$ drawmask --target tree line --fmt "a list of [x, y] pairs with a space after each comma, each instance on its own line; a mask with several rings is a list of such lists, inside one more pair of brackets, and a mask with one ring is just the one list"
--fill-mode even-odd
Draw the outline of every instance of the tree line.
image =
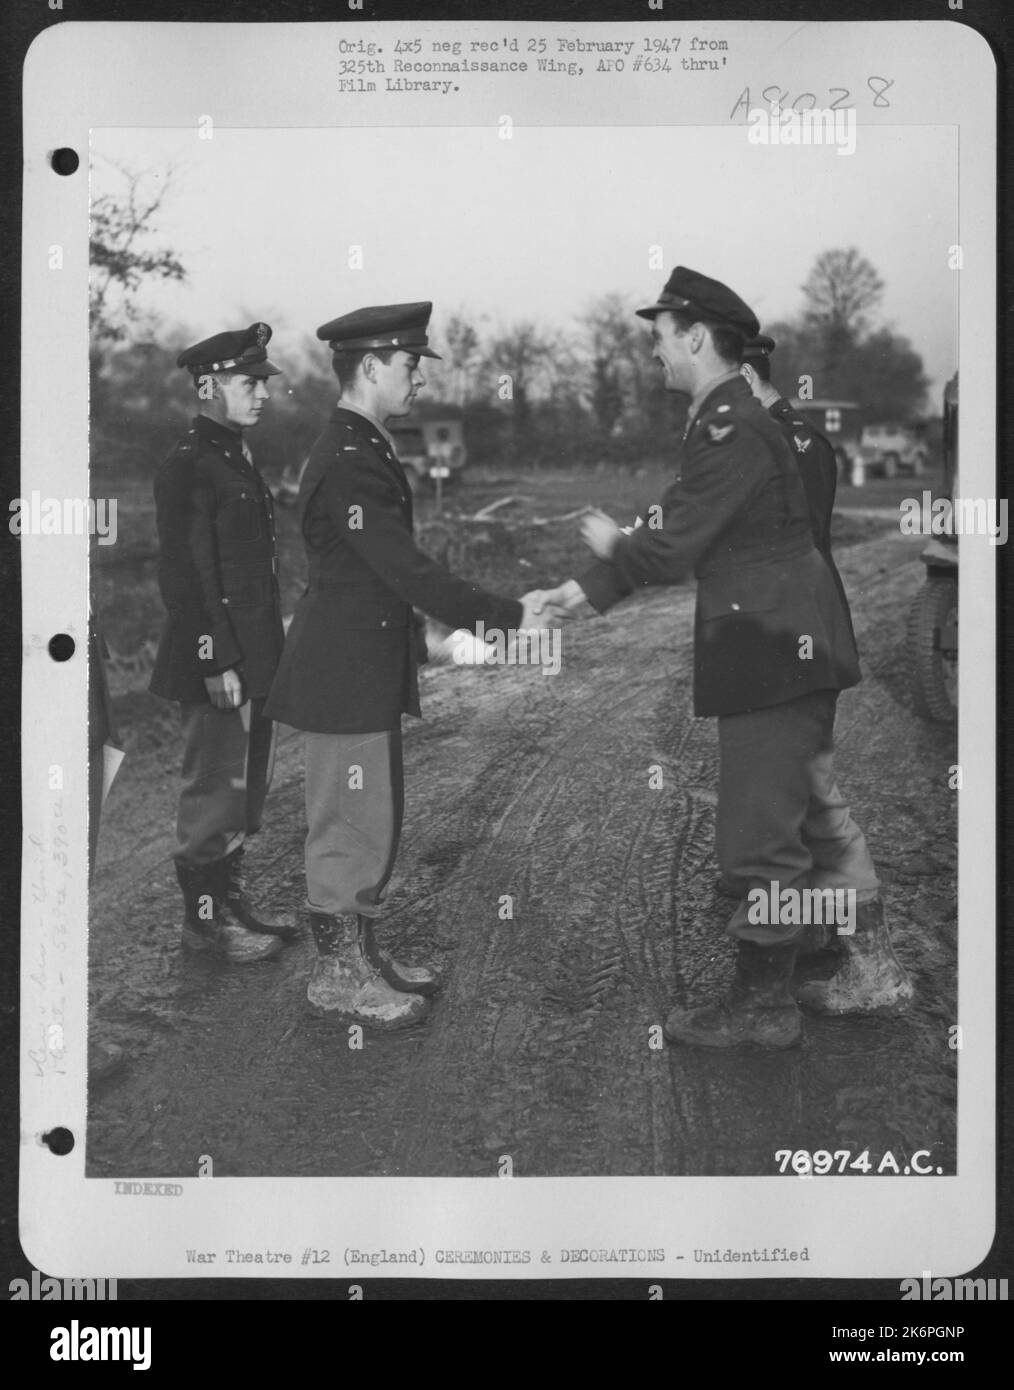
[[[669, 434], [681, 425], [687, 402], [668, 398], [651, 355], [651, 336], [624, 296], [609, 292], [589, 302], [568, 327], [554, 330], [527, 319], [489, 329], [460, 308], [434, 323], [431, 335], [444, 362], [427, 364], [426, 402], [442, 402], [462, 412], [471, 459], [513, 467], [567, 466], [584, 462], [637, 463], [647, 455], [663, 451]], [[125, 191], [93, 200], [91, 232], [91, 372], [92, 468], [98, 473], [149, 470], [173, 444], [196, 408], [194, 393], [174, 357], [193, 335], [154, 324], [143, 308], [145, 286], [152, 280], [184, 281], [188, 272], [176, 252], [158, 243], [158, 214], [171, 181], [166, 177], [154, 195], [141, 196], [139, 177], [125, 173]], [[867, 422], [909, 422], [925, 409], [927, 383], [921, 358], [910, 342], [877, 318], [885, 287], [875, 268], [854, 248], [832, 248], [819, 255], [802, 287], [802, 311], [794, 318], [762, 326], [778, 343], [772, 362], [774, 384], [788, 397], [798, 393], [857, 401]], [[257, 430], [258, 455], [269, 474], [298, 469], [336, 396], [325, 349], [309, 333], [285, 359], [285, 392], [275, 391], [273, 407]], [[258, 315], [239, 313], [237, 323], [252, 321]]]

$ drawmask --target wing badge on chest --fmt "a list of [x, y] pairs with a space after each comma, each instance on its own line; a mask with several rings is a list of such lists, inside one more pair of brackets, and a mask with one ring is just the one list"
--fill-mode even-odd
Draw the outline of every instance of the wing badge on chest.
[[711, 444], [727, 443], [736, 436], [736, 426], [734, 422], [723, 425], [708, 423], [706, 427], [707, 436]]

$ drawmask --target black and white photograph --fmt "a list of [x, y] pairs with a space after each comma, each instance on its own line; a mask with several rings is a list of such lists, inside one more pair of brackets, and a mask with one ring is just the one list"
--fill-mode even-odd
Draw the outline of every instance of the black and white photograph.
[[[57, 418], [27, 389], [34, 457], [14, 519], [33, 563], [56, 593], [29, 632], [69, 632], [78, 650], [58, 700], [41, 637], [26, 664], [25, 761], [47, 775], [26, 798], [25, 1086], [35, 1097], [76, 1096], [73, 1200], [50, 1173], [32, 1176], [36, 1246], [68, 1252], [71, 1271], [141, 1276], [756, 1277], [949, 1273], [981, 1259], [991, 1240], [992, 1012], [992, 991], [994, 563], [1008, 532], [992, 454], [994, 344], [977, 310], [994, 303], [993, 62], [983, 41], [956, 25], [667, 21], [647, 11], [629, 22], [91, 26], [71, 50], [54, 30], [25, 69], [40, 94], [65, 81], [88, 141], [77, 150], [76, 239], [49, 230], [49, 278], [75, 270], [71, 342], [76, 402]], [[77, 1237], [46, 1222], [44, 1200], [89, 1211]], [[131, 66], [131, 84], [105, 93], [101, 76]]]

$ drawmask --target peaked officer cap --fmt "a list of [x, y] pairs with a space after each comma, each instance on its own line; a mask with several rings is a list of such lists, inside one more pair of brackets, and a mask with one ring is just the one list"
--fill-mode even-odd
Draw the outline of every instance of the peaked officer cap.
[[366, 307], [331, 320], [316, 330], [318, 338], [327, 342], [333, 351], [396, 348], [415, 355], [441, 359], [428, 345], [427, 328], [432, 309], [431, 301], [395, 305]]
[[759, 334], [750, 341], [745, 344], [742, 354], [742, 361], [746, 363], [754, 360], [769, 358], [776, 346], [775, 341], [769, 335]]
[[748, 339], [754, 339], [759, 331], [759, 322], [750, 307], [724, 284], [680, 265], [672, 273], [656, 303], [637, 310], [638, 316], [649, 319], [664, 311], [676, 311], [736, 329]]
[[279, 374], [281, 370], [267, 358], [266, 345], [272, 335], [271, 326], [259, 321], [240, 331], [220, 333], [184, 350], [177, 358], [176, 365], [190, 371], [194, 376], [223, 371], [238, 371], [248, 376], [263, 377]]

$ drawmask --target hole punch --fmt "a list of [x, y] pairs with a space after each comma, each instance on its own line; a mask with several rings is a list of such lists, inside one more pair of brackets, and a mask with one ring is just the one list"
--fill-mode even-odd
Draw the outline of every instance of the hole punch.
[[73, 1133], [65, 1127], [59, 1126], [41, 1135], [41, 1142], [47, 1146], [54, 1155], [65, 1156], [73, 1150], [75, 1142]]
[[74, 655], [76, 648], [75, 640], [69, 635], [64, 633], [58, 633], [51, 638], [48, 644], [48, 650], [51, 657], [54, 661], [63, 662], [67, 661]]
[[67, 147], [62, 147], [51, 152], [50, 157], [51, 166], [56, 173], [62, 176], [69, 176], [76, 172], [79, 166], [79, 156], [74, 149]]

